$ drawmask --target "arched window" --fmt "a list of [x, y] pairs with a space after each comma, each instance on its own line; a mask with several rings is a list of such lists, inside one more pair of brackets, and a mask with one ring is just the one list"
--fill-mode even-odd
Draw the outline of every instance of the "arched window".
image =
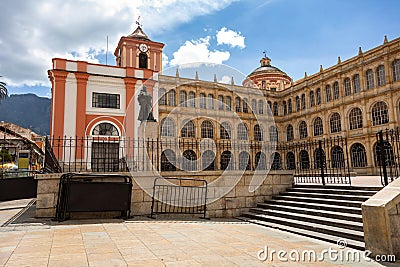
[[214, 96], [212, 94], [208, 94], [208, 109], [209, 109], [213, 110], [214, 108]]
[[288, 152], [286, 156], [286, 165], [288, 170], [294, 170], [296, 167], [295, 156], [293, 152]]
[[287, 106], [286, 101], [283, 101], [283, 115], [287, 115]]
[[264, 153], [262, 152], [257, 152], [255, 158], [255, 162], [256, 170], [265, 170], [266, 168], [266, 157]]
[[252, 107], [251, 108], [253, 113], [256, 114], [257, 114], [257, 100], [253, 99], [252, 99], [251, 103]]
[[139, 56], [139, 68], [148, 68], [148, 57], [146, 53], [140, 53]]
[[339, 99], [340, 95], [339, 88], [339, 83], [336, 81], [333, 85], [333, 96], [334, 100], [335, 100]]
[[269, 127], [269, 131], [270, 141], [273, 142], [278, 142], [278, 131], [277, 127], [273, 126], [271, 126]]
[[237, 131], [237, 135], [239, 140], [248, 140], [248, 134], [247, 125], [243, 123], [240, 123], [238, 126]]
[[305, 121], [301, 121], [299, 125], [299, 133], [300, 139], [304, 139], [308, 137], [307, 125]]
[[179, 98], [180, 106], [185, 107], [187, 106], [187, 95], [185, 91], [180, 91], [179, 96]]
[[363, 145], [359, 143], [356, 143], [352, 145], [350, 149], [351, 161], [352, 167], [366, 167], [367, 165], [366, 155], [366, 151]]
[[353, 77], [353, 87], [354, 93], [357, 93], [361, 91], [361, 87], [359, 74], [355, 74]]
[[101, 123], [95, 126], [92, 132], [92, 135], [109, 136], [119, 136], [119, 132], [117, 128], [113, 125], [110, 123], [109, 123], [103, 122], [105, 123]]
[[323, 149], [317, 148], [314, 153], [314, 168], [319, 169], [326, 166], [326, 157], [325, 153]]
[[182, 165], [182, 169], [185, 171], [195, 171], [197, 168], [197, 158], [196, 153], [192, 150], [186, 150], [183, 152]]
[[184, 125], [181, 130], [181, 137], [186, 138], [195, 138], [195, 124], [191, 121], [187, 121]]
[[294, 139], [294, 135], [293, 126], [290, 124], [289, 124], [286, 129], [286, 133], [287, 141], [293, 141]]
[[174, 152], [172, 150], [168, 149], [166, 150], [164, 150], [161, 155], [161, 171], [176, 171], [176, 156]]
[[235, 100], [235, 108], [236, 112], [242, 112], [241, 103], [241, 99], [238, 97], [236, 97]]
[[278, 108], [278, 104], [279, 103], [275, 102], [273, 104], [273, 114], [274, 116], [278, 116], [279, 114]]
[[317, 88], [316, 93], [316, 105], [320, 105], [321, 103], [321, 89], [319, 88]]
[[241, 151], [239, 155], [239, 170], [250, 170], [250, 156], [248, 152], [244, 151]]
[[301, 97], [301, 108], [303, 111], [306, 107], [306, 98], [305, 94], [302, 94]]
[[224, 104], [225, 106], [224, 101], [224, 97], [222, 95], [218, 95], [218, 110], [224, 110]]
[[243, 111], [244, 113], [248, 113], [248, 99], [246, 98], [244, 98], [242, 102], [243, 104]]
[[300, 153], [299, 157], [300, 159], [300, 168], [301, 170], [305, 170], [310, 169], [310, 161], [308, 152], [305, 150], [301, 150]]
[[350, 130], [359, 129], [363, 127], [362, 114], [362, 112], [360, 108], [356, 107], [357, 108], [354, 108], [350, 111], [349, 116]]
[[300, 111], [301, 104], [300, 106], [300, 100], [299, 96], [296, 96], [295, 100], [296, 102], [296, 110], [297, 112]]
[[374, 88], [374, 73], [372, 69], [370, 69], [366, 71], [366, 89], [370, 89]]
[[168, 137], [176, 136], [175, 131], [175, 123], [173, 119], [169, 118], [163, 118], [161, 122], [161, 136]]
[[215, 170], [215, 153], [209, 149], [202, 154], [202, 170]]
[[345, 164], [343, 149], [339, 146], [338, 147], [337, 145], [333, 147], [331, 153], [331, 162], [332, 168], [344, 168]]
[[325, 91], [326, 93], [326, 102], [330, 102], [332, 99], [332, 94], [331, 87], [330, 85], [326, 85]]
[[226, 104], [226, 109], [227, 111], [231, 111], [232, 109], [232, 101], [230, 96], [226, 96], [225, 98]]
[[189, 92], [188, 99], [188, 103], [189, 107], [194, 108], [196, 107], [195, 93], [193, 92]]
[[331, 133], [336, 133], [341, 132], [341, 121], [340, 114], [338, 113], [333, 113], [330, 118], [330, 129]]
[[168, 91], [167, 95], [168, 99], [168, 105], [171, 106], [176, 106], [176, 95], [175, 90], [171, 89], [173, 90]]
[[393, 61], [392, 65], [392, 69], [393, 81], [399, 81], [400, 79], [400, 59], [396, 59], [398, 60]]
[[323, 122], [321, 118], [319, 117], [317, 117], [314, 121], [314, 136], [318, 136], [323, 135]]
[[201, 137], [204, 138], [214, 138], [214, 129], [212, 121], [206, 120], [202, 122], [201, 127]]
[[292, 101], [290, 98], [288, 101], [288, 114], [291, 114], [292, 112]]
[[384, 86], [386, 83], [385, 73], [385, 69], [384, 65], [380, 65], [379, 67], [378, 65], [376, 72], [377, 82], [377, 86]]
[[271, 156], [271, 170], [278, 170], [282, 169], [282, 166], [280, 154], [278, 152], [274, 152]]
[[200, 101], [199, 99], [200, 103], [200, 108], [202, 109], [206, 109], [206, 95], [204, 93], [200, 93]]
[[258, 114], [264, 114], [264, 104], [263, 100], [259, 100], [258, 103]]
[[310, 91], [310, 107], [313, 107], [315, 104], [314, 91]]
[[220, 139], [231, 139], [231, 127], [229, 123], [225, 122], [223, 122], [222, 124], [221, 122], [220, 129]]
[[263, 130], [261, 126], [257, 124], [254, 127], [254, 140], [257, 141], [263, 141], [264, 137], [263, 139]]
[[166, 90], [163, 88], [162, 87], [159, 91], [159, 104], [161, 105], [165, 105], [167, 104], [166, 97]]
[[375, 166], [379, 167], [380, 165], [381, 167], [381, 161], [385, 160], [386, 164], [386, 166], [393, 166], [395, 162], [394, 157], [393, 149], [391, 145], [388, 141], [384, 141], [381, 145], [378, 142], [374, 144], [374, 152]]
[[374, 126], [377, 125], [385, 124], [389, 122], [389, 117], [387, 104], [381, 100], [373, 105], [371, 113], [372, 117], [372, 121]]
[[221, 170], [232, 170], [233, 168], [233, 160], [232, 153], [229, 151], [224, 151], [221, 155], [221, 160], [220, 162]]
[[351, 82], [349, 77], [346, 77], [344, 80], [344, 90], [345, 96], [347, 96], [351, 94]]

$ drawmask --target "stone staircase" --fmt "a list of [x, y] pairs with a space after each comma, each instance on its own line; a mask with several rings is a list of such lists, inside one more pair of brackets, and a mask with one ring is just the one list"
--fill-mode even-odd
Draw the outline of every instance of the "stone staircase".
[[340, 239], [346, 239], [348, 247], [364, 250], [364, 237], [361, 208], [361, 204], [381, 189], [377, 187], [324, 186], [314, 185], [296, 185], [282, 193], [263, 203], [258, 203], [256, 208], [252, 208], [249, 212], [244, 213], [239, 219], [253, 223], [286, 231], [330, 242], [335, 243]]

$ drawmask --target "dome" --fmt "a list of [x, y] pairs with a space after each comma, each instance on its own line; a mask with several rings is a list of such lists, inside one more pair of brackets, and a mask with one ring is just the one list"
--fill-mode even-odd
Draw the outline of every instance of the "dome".
[[245, 86], [255, 86], [259, 88], [274, 91], [280, 91], [285, 89], [289, 87], [292, 81], [292, 79], [284, 72], [278, 68], [271, 65], [271, 59], [265, 56], [260, 60], [260, 66], [250, 73], [247, 77], [242, 83]]
[[257, 68], [247, 76], [249, 77], [255, 75], [266, 74], [270, 74], [268, 73], [275, 74], [281, 74], [287, 76], [287, 74], [276, 67], [271, 65], [271, 63], [270, 65], [271, 59], [267, 57], [265, 57], [260, 60], [261, 66]]

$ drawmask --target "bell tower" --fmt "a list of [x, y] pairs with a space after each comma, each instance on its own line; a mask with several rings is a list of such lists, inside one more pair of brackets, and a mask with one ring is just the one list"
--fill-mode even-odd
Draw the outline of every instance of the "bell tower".
[[150, 70], [154, 72], [162, 72], [162, 50], [165, 44], [161, 43], [152, 41], [144, 32], [138, 22], [138, 25], [135, 31], [129, 35], [121, 37], [121, 38], [115, 51], [114, 54], [116, 58], [116, 62], [117, 66], [122, 67], [131, 67], [137, 69], [146, 69]]

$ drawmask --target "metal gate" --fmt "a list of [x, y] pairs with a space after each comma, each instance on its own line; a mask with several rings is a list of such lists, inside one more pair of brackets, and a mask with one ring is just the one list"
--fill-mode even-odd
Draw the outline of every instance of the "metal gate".
[[382, 186], [386, 186], [391, 182], [399, 177], [400, 169], [399, 159], [400, 157], [400, 131], [398, 127], [395, 129], [380, 131], [376, 134], [377, 142], [374, 148], [374, 152], [376, 164], [379, 166]]
[[344, 184], [351, 185], [350, 172], [348, 156], [347, 139], [341, 136], [333, 138], [294, 143], [288, 145], [286, 154], [287, 160], [291, 165], [287, 167], [295, 170], [295, 184], [319, 184], [323, 185], [338, 184]]

